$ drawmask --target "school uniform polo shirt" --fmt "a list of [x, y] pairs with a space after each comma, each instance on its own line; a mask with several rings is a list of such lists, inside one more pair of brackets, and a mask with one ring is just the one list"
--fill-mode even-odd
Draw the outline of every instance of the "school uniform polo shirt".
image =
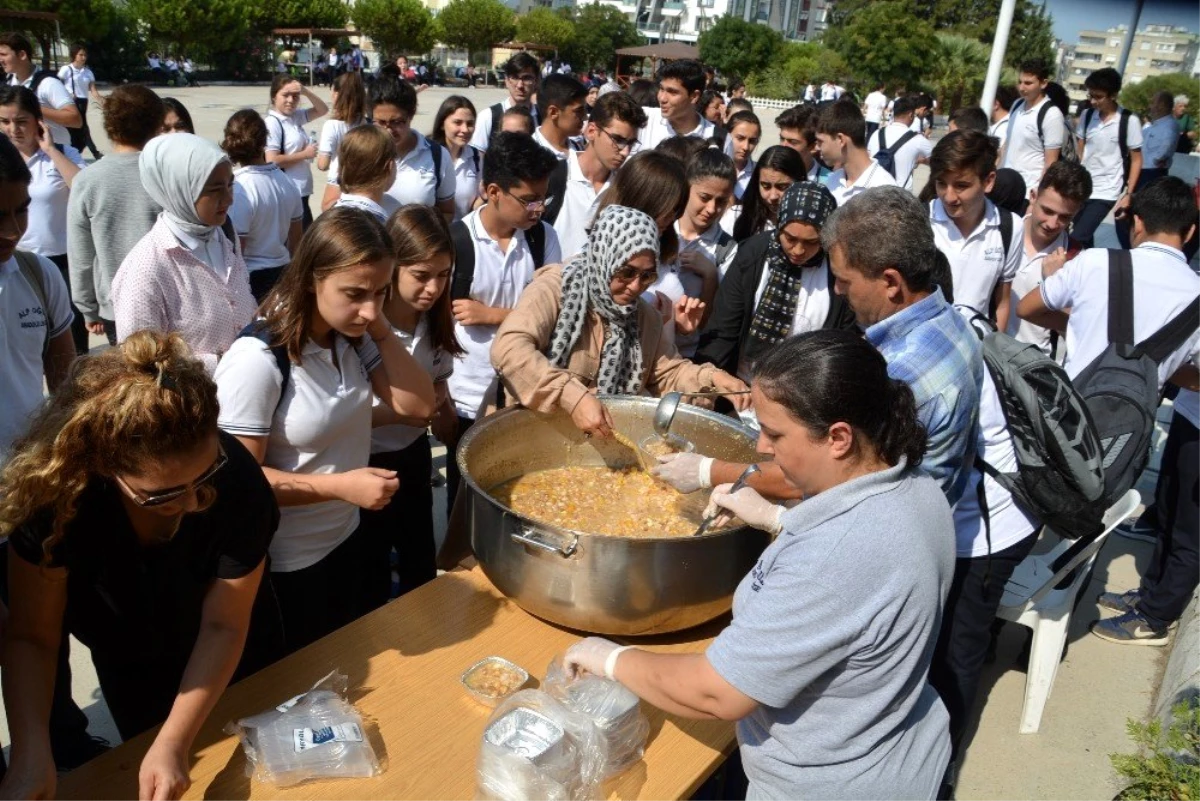
[[42, 304], [37, 293], [22, 274], [14, 256], [0, 264], [0, 466], [7, 460], [7, 453], [13, 442], [24, 433], [32, 415], [43, 403], [43, 351], [47, 336], [47, 326], [52, 326], [48, 334], [51, 339], [70, 329], [73, 319], [68, 289], [57, 266], [43, 257], [38, 257], [49, 314]]
[[897, 186], [898, 184], [891, 174], [876, 162], [873, 159], [867, 169], [854, 182], [849, 182], [844, 168], [840, 168], [830, 173], [825, 180], [826, 186], [833, 195], [839, 206], [843, 205], [854, 196], [870, 188], [885, 186]]
[[[1106, 249], [1090, 249], [1084, 251], [1053, 275], [1043, 281], [1040, 290], [1047, 309], [1070, 310], [1067, 328], [1069, 347], [1064, 367], [1069, 377], [1074, 378], [1108, 347], [1108, 254]], [[1200, 277], [1190, 269], [1183, 254], [1174, 248], [1153, 242], [1145, 243], [1131, 251], [1133, 278], [1133, 326], [1135, 343], [1143, 342], [1174, 318], [1188, 305], [1196, 303], [1200, 290]], [[1200, 359], [1200, 331], [1192, 333], [1183, 345], [1159, 364], [1159, 389], [1185, 361]]]
[[[470, 144], [481, 152], [486, 152], [489, 146], [493, 122], [493, 106], [489, 105], [478, 111], [475, 131], [472, 137]], [[501, 104], [502, 112], [506, 112], [513, 107], [514, 103], [511, 97], [505, 97]], [[535, 131], [540, 122], [535, 104], [531, 104], [529, 108], [534, 122]]]
[[[1088, 121], [1087, 128], [1079, 132], [1084, 144], [1082, 165], [1091, 174], [1093, 190], [1090, 199], [1116, 202], [1121, 196], [1125, 183], [1123, 161], [1119, 143], [1121, 110], [1119, 109], [1104, 120], [1098, 112], [1085, 113], [1081, 119]], [[1140, 150], [1143, 144], [1142, 125], [1137, 115], [1131, 113], [1127, 119], [1126, 142], [1129, 151]]]
[[567, 150], [563, 151], [554, 146], [544, 135], [539, 127], [536, 128], [532, 137], [536, 142], [555, 156], [560, 161], [566, 160], [570, 153], [581, 149], [578, 138], [568, 138], [567, 143]]
[[[57, 77], [47, 76], [39, 83], [36, 93], [41, 106], [57, 110], [75, 107], [73, 95]], [[67, 127], [47, 119], [42, 122], [48, 129], [55, 144], [64, 145], [70, 145], [70, 136]], [[8, 86], [18, 86], [31, 87], [35, 71], [26, 79], [20, 82], [15, 74], [9, 74], [8, 79]]]
[[484, 159], [484, 153], [467, 144], [453, 162], [455, 181], [455, 205], [454, 220], [460, 220], [471, 212], [475, 200], [481, 196], [481, 184]]
[[[475, 268], [469, 297], [489, 307], [510, 309], [515, 307], [522, 291], [533, 280], [534, 264], [523, 231], [517, 230], [510, 240], [506, 251], [501, 251], [498, 243], [489, 235], [480, 219], [481, 209], [477, 209], [463, 219], [474, 245]], [[489, 352], [499, 326], [491, 325], [463, 325], [456, 320], [454, 326], [455, 334], [466, 353], [457, 357], [448, 384], [458, 415], [474, 419], [484, 402], [484, 396], [495, 375]], [[562, 254], [557, 235], [547, 226], [543, 264], [555, 264], [562, 262]]]
[[[663, 140], [679, 134], [662, 114], [661, 108], [644, 108], [648, 120], [646, 125], [638, 132], [639, 150], [653, 149]], [[715, 125], [697, 112], [698, 125], [684, 135], [707, 140], [715, 135]]]
[[[454, 199], [456, 192], [456, 178], [452, 159], [447, 149], [414, 131], [417, 140], [416, 144], [407, 154], [396, 160], [396, 178], [385, 194], [401, 205], [412, 203], [433, 206], [438, 202]], [[440, 173], [440, 186], [431, 152], [434, 147], [441, 148]]]
[[566, 161], [568, 173], [562, 205], [553, 226], [558, 238], [562, 254], [568, 258], [582, 251], [588, 237], [587, 230], [591, 223], [597, 207], [599, 194], [609, 187], [615, 172], [611, 173], [599, 192], [594, 187], [592, 183], [584, 174], [579, 164], [579, 153], [573, 152], [568, 154]]
[[234, 171], [234, 198], [228, 212], [236, 234], [242, 241], [242, 255], [248, 271], [282, 267], [290, 262], [291, 256], [287, 244], [292, 222], [303, 220], [302, 199], [296, 185], [275, 163], [240, 167]]
[[[1021, 263], [1021, 218], [999, 209], [990, 201], [986, 201], [984, 218], [974, 231], [965, 236], [947, 215], [940, 199], [935, 198], [930, 204], [930, 217], [936, 245], [949, 260], [953, 279], [954, 304], [971, 307], [980, 314], [988, 317], [991, 299], [998, 284], [1012, 282]], [[1010, 214], [1012, 218], [1012, 239], [1006, 254], [1000, 228], [1001, 214]]]
[[[912, 175], [920, 157], [928, 158], [932, 154], [933, 144], [929, 139], [919, 133], [894, 152], [894, 159], [897, 184], [909, 190], [912, 185]], [[881, 136], [889, 148], [894, 147], [909, 130], [905, 125], [893, 123], [872, 134], [867, 143], [868, 153], [873, 157], [879, 152]]]
[[[1051, 330], [1034, 324], [1019, 317], [1015, 311], [1021, 299], [1030, 291], [1037, 291], [1042, 280], [1042, 269], [1044, 258], [1060, 248], [1067, 249], [1069, 245], [1069, 237], [1066, 229], [1047, 247], [1032, 254], [1027, 253], [1021, 234], [1025, 229], [1025, 219], [1021, 227], [1014, 232], [1014, 245], [1020, 244], [1021, 263], [1011, 283], [1010, 315], [1006, 333], [1021, 342], [1035, 345], [1047, 355], [1051, 355]], [[1055, 353], [1056, 360], [1062, 364], [1067, 350], [1066, 340], [1060, 338]]]
[[[300, 109], [286, 116], [271, 108], [266, 117], [266, 125], [268, 133], [266, 151], [282, 154], [294, 154], [308, 146], [311, 141], [303, 126], [309, 121], [310, 109]], [[303, 199], [311, 196], [313, 189], [313, 180], [311, 166], [306, 159], [281, 168], [295, 182]]]
[[[67, 217], [70, 188], [49, 155], [39, 149], [26, 163], [32, 176], [28, 189], [31, 200], [26, 231], [18, 243], [19, 249], [49, 257], [67, 254]], [[85, 166], [81, 153], [67, 144], [62, 151], [68, 159], [81, 168]]]
[[1043, 106], [1051, 101], [1045, 95], [1034, 107], [1027, 107], [1024, 100], [1017, 100], [1010, 112], [1008, 132], [1003, 163], [999, 166], [1015, 169], [1020, 173], [1028, 188], [1038, 187], [1045, 165], [1045, 151], [1051, 149], [1061, 149], [1065, 140], [1065, 122], [1061, 111], [1052, 104], [1046, 114], [1042, 127], [1043, 138], [1039, 138], [1037, 120]]
[[990, 136], [997, 138], [1001, 147], [1003, 147], [1007, 139], [1009, 122], [1009, 116], [1007, 113], [1003, 118], [991, 124], [988, 132]]

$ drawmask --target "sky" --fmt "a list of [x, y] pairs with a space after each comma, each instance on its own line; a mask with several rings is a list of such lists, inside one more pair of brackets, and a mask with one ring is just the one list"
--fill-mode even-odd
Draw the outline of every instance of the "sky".
[[[1077, 42], [1080, 30], [1103, 30], [1121, 24], [1128, 25], [1134, 8], [1133, 0], [1044, 0], [1054, 19], [1054, 33], [1057, 38], [1070, 42]], [[1169, 24], [1187, 27], [1193, 33], [1200, 32], [1200, 11], [1195, 0], [1146, 0], [1139, 24], [1139, 29], [1148, 24]]]

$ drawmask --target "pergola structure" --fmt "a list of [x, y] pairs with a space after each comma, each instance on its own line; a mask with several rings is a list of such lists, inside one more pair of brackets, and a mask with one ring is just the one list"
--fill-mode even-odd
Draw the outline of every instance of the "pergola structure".
[[[61, 41], [60, 17], [57, 13], [33, 11], [25, 11], [6, 9], [0, 9], [0, 19], [6, 23], [10, 20], [17, 24], [4, 26], [8, 28], [24, 27], [20, 23], [39, 23], [38, 28], [53, 26], [55, 42]], [[43, 57], [44, 65], [48, 67], [52, 55], [51, 48], [44, 48]]]
[[640, 59], [651, 58], [656, 72], [660, 62], [700, 58], [698, 47], [677, 41], [668, 41], [663, 43], [624, 48], [616, 50], [617, 60], [616, 69], [617, 81], [624, 86], [628, 85], [632, 76], [621, 74], [620, 66], [622, 57], [631, 57]]
[[315, 80], [314, 72], [315, 66], [314, 60], [311, 56], [312, 52], [312, 46], [314, 39], [337, 39], [362, 35], [360, 31], [349, 29], [311, 28], [278, 28], [271, 30], [274, 37], [307, 37], [309, 58], [308, 65], [310, 86]]

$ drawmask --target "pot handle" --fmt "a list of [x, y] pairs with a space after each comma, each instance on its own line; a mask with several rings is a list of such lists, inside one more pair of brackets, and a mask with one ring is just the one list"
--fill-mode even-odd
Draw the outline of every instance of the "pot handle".
[[521, 525], [510, 535], [512, 540], [538, 549], [546, 552], [558, 554], [564, 557], [569, 557], [576, 553], [578, 546], [578, 538], [574, 537], [568, 541], [555, 534], [535, 529], [525, 525]]

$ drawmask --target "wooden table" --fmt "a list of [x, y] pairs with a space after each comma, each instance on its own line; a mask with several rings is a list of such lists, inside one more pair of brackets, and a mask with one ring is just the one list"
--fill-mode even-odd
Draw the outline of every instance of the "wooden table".
[[[448, 573], [228, 689], [201, 731], [193, 748], [192, 785], [185, 798], [251, 799], [384, 798], [472, 799], [475, 792], [475, 765], [483, 730], [491, 710], [469, 697], [458, 682], [464, 669], [489, 654], [507, 657], [540, 679], [551, 659], [582, 635], [538, 620], [498, 593], [477, 569]], [[302, 692], [335, 667], [348, 675], [351, 699], [364, 717], [385, 773], [369, 779], [326, 780], [283, 789], [246, 777], [246, 761], [237, 739], [220, 731], [229, 721], [264, 710]], [[635, 799], [688, 798], [736, 746], [733, 725], [718, 721], [693, 721], [669, 716], [643, 702], [651, 727], [644, 759], [604, 787], [608, 798]], [[58, 798], [137, 798], [137, 769], [156, 732], [151, 730], [70, 773], [59, 782]], [[637, 644], [665, 652], [701, 652], [727, 622], [725, 618], [681, 634], [639, 639]]]

